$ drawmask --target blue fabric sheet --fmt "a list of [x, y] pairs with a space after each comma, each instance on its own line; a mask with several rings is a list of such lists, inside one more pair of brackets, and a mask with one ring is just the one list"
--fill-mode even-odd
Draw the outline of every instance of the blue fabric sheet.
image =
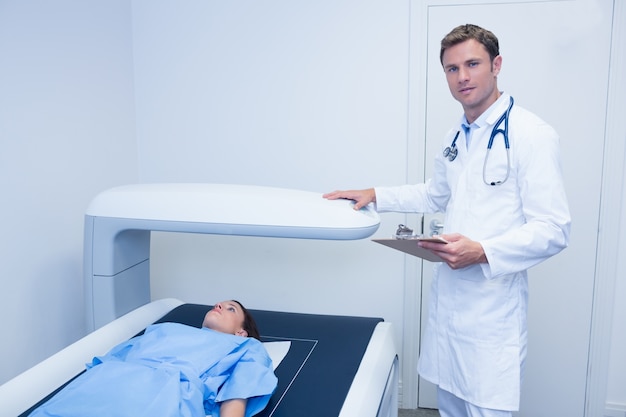
[[267, 404], [277, 384], [270, 359], [262, 344], [255, 339], [225, 334], [204, 328], [200, 329], [176, 323], [162, 323], [149, 326], [144, 334], [122, 343], [103, 356], [97, 357], [87, 366], [88, 370], [69, 384], [60, 392], [31, 414], [32, 417], [82, 417], [90, 415], [139, 417], [156, 416], [188, 417], [195, 416], [219, 416], [219, 402], [237, 398], [247, 398], [246, 417], [251, 416], [261, 411]]

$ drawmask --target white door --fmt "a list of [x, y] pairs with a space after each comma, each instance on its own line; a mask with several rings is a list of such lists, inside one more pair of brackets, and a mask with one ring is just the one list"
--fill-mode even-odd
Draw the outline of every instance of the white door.
[[[439, 141], [461, 114], [461, 106], [451, 98], [439, 60], [439, 42], [444, 35], [459, 24], [474, 23], [493, 31], [499, 37], [503, 66], [499, 79], [499, 88], [514, 96], [517, 104], [534, 112], [554, 127], [561, 136], [563, 167], [573, 221], [570, 247], [561, 254], [530, 270], [529, 346], [519, 416], [583, 416], [591, 315], [602, 166], [603, 141], [606, 106], [612, 1], [553, 1], [481, 2], [477, 4], [455, 2], [449, 5], [439, 1], [412, 3], [412, 25], [426, 25], [424, 30], [412, 28], [412, 46], [422, 58], [421, 65], [426, 65], [426, 73], [420, 76], [417, 68], [415, 78], [422, 81], [421, 97], [412, 99], [414, 108], [425, 111], [423, 132], [425, 147], [425, 178], [430, 177], [434, 153], [439, 147]], [[418, 406], [436, 408], [436, 392], [432, 384], [419, 380]], [[431, 264], [424, 262], [422, 292], [422, 330], [427, 316], [428, 290], [432, 278]], [[424, 216], [425, 234], [433, 216]], [[420, 66], [419, 58], [411, 61]]]

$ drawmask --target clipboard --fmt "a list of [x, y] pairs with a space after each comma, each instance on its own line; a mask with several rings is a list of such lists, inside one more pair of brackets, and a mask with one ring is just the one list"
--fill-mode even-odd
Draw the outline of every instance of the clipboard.
[[420, 240], [440, 243], [441, 244], [449, 243], [441, 237], [417, 237], [415, 238], [403, 239], [394, 238], [386, 239], [372, 239], [372, 241], [406, 253], [433, 262], [444, 262], [444, 260], [430, 250], [417, 246]]

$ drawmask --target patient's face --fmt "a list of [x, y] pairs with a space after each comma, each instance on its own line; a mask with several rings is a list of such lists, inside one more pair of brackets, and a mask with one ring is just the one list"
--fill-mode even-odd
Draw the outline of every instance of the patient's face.
[[203, 327], [230, 334], [234, 334], [242, 336], [247, 336], [247, 332], [243, 331], [244, 314], [240, 305], [234, 301], [224, 301], [216, 304], [205, 316], [203, 323]]

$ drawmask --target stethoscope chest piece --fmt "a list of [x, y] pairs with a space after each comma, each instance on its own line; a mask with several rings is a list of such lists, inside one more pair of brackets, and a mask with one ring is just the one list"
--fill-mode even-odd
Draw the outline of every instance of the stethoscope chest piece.
[[445, 158], [449, 158], [447, 159], [451, 162], [455, 160], [458, 154], [458, 149], [456, 146], [456, 142], [458, 138], [460, 132], [458, 130], [450, 146], [446, 147], [443, 152], [444, 159]]
[[456, 158], [458, 154], [458, 148], [453, 144], [454, 145], [445, 148], [443, 152], [443, 156], [449, 159], [449, 161], [454, 161]]

